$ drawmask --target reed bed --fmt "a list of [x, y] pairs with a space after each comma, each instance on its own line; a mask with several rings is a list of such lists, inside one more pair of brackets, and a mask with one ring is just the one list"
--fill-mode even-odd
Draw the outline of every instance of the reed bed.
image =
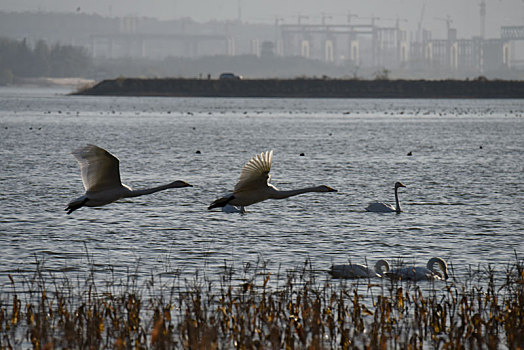
[[522, 349], [524, 342], [524, 263], [517, 258], [515, 263], [510, 263], [500, 277], [489, 267], [481, 268], [464, 281], [410, 283], [401, 281], [381, 280], [341, 281], [327, 278], [326, 273], [313, 270], [308, 262], [297, 269], [273, 275], [261, 264], [253, 267], [246, 264], [237, 269], [226, 264], [219, 275], [212, 279], [198, 274], [189, 279], [173, 278], [166, 285], [157, 274], [140, 285], [134, 272], [129, 272], [125, 280], [111, 279], [106, 283], [94, 278], [94, 269], [84, 278], [72, 279], [47, 273], [42, 264], [37, 264], [33, 275], [20, 281], [10, 274], [8, 288], [0, 293], [0, 349], [28, 348], [47, 349], [307, 349]]

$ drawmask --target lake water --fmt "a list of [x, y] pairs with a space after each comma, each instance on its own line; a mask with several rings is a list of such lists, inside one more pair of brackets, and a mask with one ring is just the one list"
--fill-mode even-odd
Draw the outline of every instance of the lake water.
[[[124, 275], [130, 270], [144, 276], [179, 271], [189, 277], [197, 271], [213, 275], [225, 262], [234, 266], [266, 260], [270, 271], [297, 267], [309, 258], [314, 269], [325, 270], [333, 263], [375, 261], [380, 258], [423, 264], [432, 256], [441, 256], [452, 265], [457, 276], [465, 273], [469, 266], [492, 266], [500, 272], [524, 252], [524, 100], [256, 99], [95, 97], [68, 96], [64, 90], [4, 88], [0, 90], [1, 171], [0, 176], [0, 281], [2, 288], [8, 283], [7, 274], [33, 272], [36, 259], [56, 273], [76, 274], [87, 270], [87, 250], [104, 278], [105, 270]], [[100, 146], [119, 158], [122, 182], [138, 189], [181, 179], [193, 184], [194, 188], [177, 189], [121, 201], [99, 208], [82, 208], [67, 216], [64, 210], [68, 202], [84, 193], [79, 168], [70, 151], [89, 142]], [[272, 183], [282, 190], [322, 184], [338, 189], [338, 193], [307, 194], [280, 201], [268, 201], [249, 206], [245, 215], [206, 210], [209, 203], [233, 188], [243, 166], [254, 154], [273, 149]], [[364, 212], [367, 203], [378, 200], [394, 204], [393, 184], [398, 180], [408, 186], [399, 193], [404, 212], [399, 215]]]

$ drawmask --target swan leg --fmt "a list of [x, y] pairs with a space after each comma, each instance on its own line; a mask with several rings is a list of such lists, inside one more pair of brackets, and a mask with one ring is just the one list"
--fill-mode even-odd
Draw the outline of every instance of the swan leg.
[[240, 212], [241, 214], [245, 214], [246, 213], [245, 208], [244, 206], [240, 206]]
[[72, 213], [74, 211], [82, 207], [87, 203], [88, 199], [89, 198], [86, 198], [80, 202], [73, 202], [69, 203], [68, 207], [64, 209], [66, 210], [68, 215]]

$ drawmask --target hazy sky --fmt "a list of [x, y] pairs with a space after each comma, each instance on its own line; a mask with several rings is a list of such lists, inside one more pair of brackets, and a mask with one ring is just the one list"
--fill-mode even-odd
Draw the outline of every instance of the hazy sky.
[[[363, 18], [351, 18], [356, 23], [369, 23], [369, 17], [380, 17], [377, 23], [384, 26], [394, 25], [396, 17], [408, 20], [400, 22], [402, 26], [412, 32], [416, 29], [425, 3], [422, 22], [423, 28], [432, 30], [434, 38], [444, 37], [446, 23], [443, 19], [449, 15], [452, 20], [452, 26], [458, 29], [458, 35], [462, 38], [469, 38], [480, 33], [479, 0], [268, 0], [88, 0], [0, 0], [0, 10], [31, 11], [49, 11], [95, 13], [107, 16], [121, 16], [132, 15], [154, 17], [161, 19], [174, 19], [184, 17], [190, 17], [197, 21], [202, 22], [213, 20], [238, 19], [240, 13], [242, 21], [274, 23], [275, 18], [282, 18], [284, 23], [297, 23], [298, 14], [309, 17], [301, 19], [303, 23], [320, 23], [323, 14], [327, 23], [347, 23], [347, 13], [356, 14]], [[485, 0], [487, 12], [486, 19], [486, 37], [498, 37], [500, 25], [524, 25], [524, 0]]]

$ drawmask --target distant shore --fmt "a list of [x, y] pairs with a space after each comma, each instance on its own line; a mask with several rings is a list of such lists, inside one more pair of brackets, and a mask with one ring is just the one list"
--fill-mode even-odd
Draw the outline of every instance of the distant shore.
[[73, 77], [64, 78], [42, 77], [36, 78], [16, 78], [13, 85], [16, 86], [25, 86], [48, 87], [67, 87], [79, 89], [86, 89], [87, 87], [91, 87], [95, 84], [95, 80]]
[[467, 80], [369, 80], [347, 79], [309, 79], [305, 78], [289, 79], [256, 79], [234, 80], [165, 78], [161, 79], [119, 78], [118, 79], [104, 80], [88, 88], [74, 92], [77, 95], [124, 96], [161, 96], [184, 97], [262, 97], [285, 98], [524, 98], [524, 81], [492, 80], [483, 79]]

